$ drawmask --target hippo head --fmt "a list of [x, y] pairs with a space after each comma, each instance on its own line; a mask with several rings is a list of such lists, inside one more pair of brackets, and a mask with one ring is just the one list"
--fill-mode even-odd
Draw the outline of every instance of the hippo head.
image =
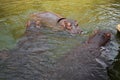
[[103, 46], [110, 40], [111, 36], [111, 32], [106, 30], [98, 30], [94, 32], [94, 36], [93, 34], [88, 40], [87, 43], [90, 44], [91, 44], [97, 47], [98, 46]]
[[76, 20], [64, 19], [60, 21], [60, 25], [66, 30], [70, 33], [73, 34], [81, 34], [82, 31], [78, 25], [78, 22]]

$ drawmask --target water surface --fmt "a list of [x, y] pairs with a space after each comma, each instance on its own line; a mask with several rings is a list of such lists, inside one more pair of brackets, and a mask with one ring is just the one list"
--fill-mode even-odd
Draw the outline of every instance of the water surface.
[[49, 29], [44, 31], [43, 29], [43, 33], [46, 34], [47, 39], [45, 39], [47, 43], [46, 44], [50, 49], [51, 50], [56, 54], [54, 57], [58, 56], [57, 53], [64, 53], [64, 52], [69, 50], [73, 47], [79, 43], [81, 43], [96, 29], [107, 29], [112, 31], [113, 35], [112, 40], [109, 46], [107, 47], [111, 50], [111, 54], [112, 53], [110, 57], [113, 58], [118, 52], [117, 53], [119, 42], [118, 44], [114, 36], [116, 32], [116, 28], [115, 30], [116, 25], [120, 23], [120, 1], [118, 0], [58, 0], [19, 0], [21, 1], [13, 0], [1, 0], [0, 3], [0, 49], [11, 49], [15, 48], [17, 43], [22, 36], [23, 36], [25, 29], [25, 24], [28, 19], [30, 14], [35, 12], [50, 11], [65, 16], [65, 17], [77, 20], [80, 26], [86, 34], [80, 35], [81, 36], [78, 35], [73, 38], [68, 33], [68, 35], [61, 32], [56, 34], [52, 33]]

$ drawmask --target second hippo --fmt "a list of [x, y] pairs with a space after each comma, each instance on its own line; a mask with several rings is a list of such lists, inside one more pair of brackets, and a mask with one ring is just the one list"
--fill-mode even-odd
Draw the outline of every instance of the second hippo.
[[61, 16], [53, 13], [51, 12], [41, 12], [37, 13], [33, 13], [30, 17], [30, 21], [29, 19], [26, 25], [28, 27], [30, 27], [34, 25], [34, 27], [40, 28], [41, 27], [45, 26], [53, 28], [55, 31], [61, 30], [65, 30], [72, 34], [81, 34], [82, 31], [78, 25], [78, 22], [75, 20], [68, 19]]
[[[108, 67], [106, 63], [104, 63], [108, 60], [105, 58], [104, 60], [100, 58], [102, 57], [101, 54], [101, 49], [100, 51], [101, 46], [105, 46], [110, 40], [111, 36], [111, 32], [109, 31], [104, 30], [100, 31], [102, 30], [97, 30], [97, 32], [95, 32], [95, 34], [90, 37], [83, 46], [78, 46], [75, 48], [74, 48], [69, 52], [62, 57], [58, 59], [56, 67], [56, 69], [50, 77], [49, 80], [109, 80], [109, 78], [107, 72], [106, 67]], [[50, 79], [52, 75], [52, 77], [54, 78]]]

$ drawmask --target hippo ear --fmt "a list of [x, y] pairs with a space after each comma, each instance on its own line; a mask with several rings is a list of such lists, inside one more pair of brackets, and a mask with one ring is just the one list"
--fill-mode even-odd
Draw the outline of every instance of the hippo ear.
[[64, 21], [64, 24], [67, 25], [69, 23], [66, 21]]
[[62, 24], [63, 27], [65, 28], [67, 25], [67, 21], [63, 21]]

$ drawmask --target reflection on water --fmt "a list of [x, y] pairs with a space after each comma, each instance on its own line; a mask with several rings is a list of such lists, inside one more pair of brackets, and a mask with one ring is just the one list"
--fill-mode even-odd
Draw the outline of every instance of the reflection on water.
[[[64, 36], [63, 37], [64, 33], [59, 33], [55, 35], [52, 35], [54, 34], [48, 31], [50, 30], [45, 30], [44, 34], [46, 34], [47, 38], [48, 38], [46, 42], [50, 43], [50, 44], [54, 45], [53, 48], [56, 47], [54, 50], [55, 53], [63, 52], [63, 54], [65, 50], [69, 49], [78, 43], [84, 41], [84, 40], [86, 37], [87, 36], [96, 29], [108, 29], [112, 31], [114, 33], [116, 32], [115, 28], [118, 23], [120, 23], [120, 1], [118, 0], [58, 0], [16, 0], [0, 0], [0, 49], [10, 49], [15, 47], [16, 46], [16, 42], [23, 36], [25, 29], [25, 24], [28, 18], [29, 18], [29, 14], [36, 12], [43, 11], [51, 11], [69, 18], [74, 19], [78, 21], [80, 26], [86, 33], [80, 36], [72, 37], [71, 39], [66, 33], [64, 34], [68, 36]], [[115, 53], [117, 49], [117, 46], [114, 38], [110, 46], [113, 50], [112, 52]], [[114, 46], [116, 47], [111, 47]], [[54, 38], [54, 42], [53, 40]]]
[[[24, 26], [29, 14], [34, 12], [43, 11], [51, 11], [62, 15], [69, 18], [75, 19], [77, 20], [84, 31], [90, 32], [94, 29], [102, 28], [108, 28], [111, 30], [115, 31], [115, 27], [119, 22], [120, 10], [119, 12], [120, 7], [119, 3], [120, 1], [112, 0], [103, 0], [105, 1], [100, 0], [96, 1], [97, 0], [74, 0], [76, 1], [70, 0], [48, 0], [44, 1], [34, 0], [22, 0], [18, 1], [12, 0], [1, 0], [0, 3], [0, 12], [1, 10], [0, 17], [0, 30], [1, 28], [0, 34], [1, 38], [0, 39], [0, 48], [10, 48], [14, 47], [17, 40], [21, 37], [24, 32], [25, 27]], [[59, 3], [61, 4], [58, 4]]]

